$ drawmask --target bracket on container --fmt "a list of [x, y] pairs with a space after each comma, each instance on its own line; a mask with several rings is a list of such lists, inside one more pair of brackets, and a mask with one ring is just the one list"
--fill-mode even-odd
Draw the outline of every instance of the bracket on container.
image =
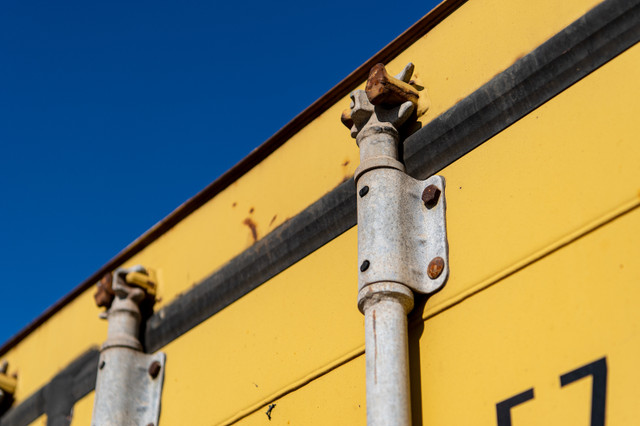
[[449, 274], [448, 249], [445, 216], [445, 179], [440, 176], [432, 176], [424, 181], [417, 180], [406, 174], [399, 152], [402, 148], [399, 129], [415, 112], [419, 98], [418, 92], [409, 82], [414, 69], [413, 64], [409, 64], [395, 77], [390, 76], [381, 63], [372, 68], [365, 90], [357, 90], [351, 93], [351, 107], [343, 112], [341, 120], [350, 130], [360, 149], [360, 164], [354, 175], [358, 194], [358, 226], [359, 290], [374, 283], [396, 283], [404, 285], [416, 292], [426, 294], [435, 292], [445, 284]]
[[393, 168], [381, 168], [372, 173], [364, 173], [357, 179], [358, 197], [358, 236], [360, 273], [359, 278], [359, 291], [367, 285], [379, 282], [394, 282], [403, 284], [418, 293], [427, 294], [435, 292], [443, 286], [449, 275], [448, 249], [445, 218], [445, 182], [442, 176], [432, 176], [424, 181], [417, 180]]
[[101, 349], [98, 368], [92, 426], [140, 425], [151, 426], [158, 425], [166, 359], [166, 355], [160, 352], [153, 354], [144, 354], [139, 338], [141, 317], [140, 304], [155, 295], [156, 285], [150, 273], [140, 265], [130, 268], [119, 268], [111, 275], [106, 276], [100, 283], [95, 297], [97, 305], [109, 308], [103, 316], [109, 321], [108, 336]]
[[92, 426], [121, 425], [158, 425], [166, 357], [164, 353], [148, 354], [131, 350], [121, 351], [111, 349], [100, 354], [98, 379], [96, 386], [96, 398], [108, 403], [94, 406]]

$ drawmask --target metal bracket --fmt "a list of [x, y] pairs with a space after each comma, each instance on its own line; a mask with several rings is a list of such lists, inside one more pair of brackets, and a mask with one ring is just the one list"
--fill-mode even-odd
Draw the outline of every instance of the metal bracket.
[[94, 408], [92, 426], [143, 425], [158, 425], [166, 357], [164, 353], [147, 354], [126, 348], [120, 348], [103, 351], [100, 356], [98, 378], [95, 391], [103, 401], [108, 401], [108, 404], [96, 404]]
[[394, 282], [403, 284], [419, 293], [427, 294], [435, 292], [444, 285], [449, 275], [448, 248], [445, 218], [445, 179], [440, 176], [433, 176], [424, 181], [417, 180], [394, 168], [380, 168], [362, 174], [357, 181], [358, 195], [358, 238], [360, 271], [359, 278], [359, 290], [368, 285], [379, 282]]

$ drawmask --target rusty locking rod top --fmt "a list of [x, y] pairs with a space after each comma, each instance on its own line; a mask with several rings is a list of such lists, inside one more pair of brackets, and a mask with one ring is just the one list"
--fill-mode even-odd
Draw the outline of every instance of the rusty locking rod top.
[[388, 74], [384, 65], [379, 63], [372, 67], [366, 85], [365, 91], [370, 102], [374, 105], [381, 105], [396, 106], [408, 101], [412, 102], [415, 108], [417, 104], [419, 95], [417, 90], [409, 84]]
[[[380, 105], [388, 107], [394, 107], [402, 104], [408, 101], [412, 103], [414, 108], [417, 106], [419, 95], [418, 90], [407, 82], [410, 78], [414, 69], [414, 65], [410, 63], [404, 68], [398, 76], [394, 77], [388, 74], [384, 65], [380, 63], [373, 66], [370, 71], [365, 90], [366, 96], [371, 105]], [[353, 92], [352, 95], [352, 105], [341, 113], [341, 121], [347, 128], [351, 129], [355, 123], [353, 115], [354, 111]]]

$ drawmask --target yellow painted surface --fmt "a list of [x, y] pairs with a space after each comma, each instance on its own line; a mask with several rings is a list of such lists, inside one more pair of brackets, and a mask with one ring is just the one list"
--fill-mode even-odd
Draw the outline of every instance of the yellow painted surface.
[[[139, 263], [156, 270], [159, 281], [159, 308], [204, 278], [254, 242], [249, 223], [255, 224], [256, 238], [261, 238], [288, 218], [292, 217], [352, 174], [357, 164], [358, 150], [339, 120], [340, 112], [348, 103], [346, 97], [297, 134], [263, 162], [137, 255], [127, 265]], [[471, 0], [390, 64], [390, 71], [398, 70], [409, 60], [415, 61], [420, 79], [427, 87], [432, 108], [421, 120], [425, 123], [468, 94], [512, 63], [519, 56], [528, 52], [570, 23], [595, 4], [595, 0], [578, 0], [559, 3], [545, 0], [534, 3], [522, 0]], [[106, 323], [97, 319], [97, 311], [91, 299], [93, 289], [72, 302], [8, 353], [6, 357], [19, 372], [17, 396], [18, 402], [49, 381], [52, 376], [91, 346], [104, 341]], [[472, 192], [468, 179], [474, 179], [478, 170], [472, 169], [467, 172], [461, 171], [457, 178], [454, 172], [449, 183], [464, 179], [466, 191], [458, 199], [464, 198]], [[332, 355], [324, 353], [317, 358], [309, 357], [310, 364], [328, 362]], [[219, 330], [229, 328], [222, 312], [219, 320], [211, 321]], [[193, 332], [217, 336], [229, 331], [213, 331], [200, 327]], [[305, 365], [297, 369], [295, 362], [291, 366], [291, 378], [310, 369]], [[351, 279], [340, 278], [354, 301], [355, 297]], [[195, 342], [181, 349], [169, 349], [193, 356]], [[350, 269], [354, 263], [343, 253], [332, 262], [345, 262]], [[462, 254], [452, 254], [452, 268], [456, 267], [453, 262], [464, 264]], [[267, 388], [276, 389], [290, 379], [280, 378]], [[348, 246], [354, 242], [353, 232], [344, 237]], [[338, 359], [351, 348], [335, 349]], [[188, 389], [199, 389], [200, 384], [185, 385]], [[47, 363], [42, 362], [42, 352], [47, 352]], [[228, 315], [245, 316], [248, 311]], [[221, 396], [223, 400], [231, 398], [230, 393]], [[265, 395], [247, 398], [257, 401]], [[327, 275], [322, 266], [318, 275]], [[254, 305], [242, 305], [246, 309], [254, 309]], [[283, 356], [284, 365], [292, 361]], [[356, 255], [352, 245], [347, 251]], [[351, 271], [341, 277], [349, 277], [355, 272]], [[191, 343], [199, 340], [185, 336]], [[336, 317], [355, 315], [350, 312]], [[456, 197], [449, 190], [448, 197]], [[542, 12], [552, 10], [553, 14]]]
[[637, 114], [640, 109], [640, 81], [635, 77], [640, 66], [640, 44], [632, 48], [528, 115], [475, 150], [442, 171], [447, 180], [447, 213], [451, 276], [446, 288], [431, 299], [426, 315], [430, 315], [471, 292], [477, 291], [530, 260], [531, 256], [549, 250], [558, 241], [626, 206], [640, 202], [640, 144], [638, 140], [640, 125]]
[[319, 373], [318, 369], [340, 360], [355, 350], [359, 350], [364, 318], [354, 307], [357, 290], [353, 284], [357, 279], [354, 267], [357, 255], [353, 247], [356, 231], [352, 228], [345, 238], [339, 238], [302, 260], [164, 348], [167, 358], [162, 408], [162, 422], [167, 425], [180, 424], [218, 424], [235, 416], [238, 412], [262, 405], [284, 388]]
[[9, 373], [17, 372], [18, 378], [15, 397], [18, 402], [27, 397], [44, 385], [76, 358], [85, 352], [92, 346], [99, 346], [106, 338], [107, 322], [98, 319], [99, 312], [95, 306], [92, 296], [93, 292], [85, 292], [73, 301], [64, 309], [57, 313], [53, 319], [46, 322], [25, 338], [22, 342], [7, 353], [3, 358], [9, 361]]
[[73, 408], [73, 412], [71, 424], [70, 426], [86, 426], [90, 424], [92, 416], [94, 400], [94, 392], [90, 392], [90, 393], [78, 401], [76, 403]]
[[[471, 291], [508, 275], [533, 255], [538, 259], [550, 251], [593, 230], [618, 214], [639, 204], [640, 154], [636, 140], [638, 122], [627, 112], [638, 84], [631, 78], [640, 58], [640, 47], [636, 47], [516, 123], [512, 127], [441, 172], [447, 178], [448, 224], [452, 276], [444, 290], [430, 299], [425, 315], [448, 308]], [[171, 425], [184, 415], [182, 407], [189, 403], [188, 423], [227, 424], [239, 415], [262, 407], [281, 393], [293, 389], [300, 380], [363, 348], [362, 318], [356, 310], [356, 230], [352, 229], [166, 347], [166, 351], [173, 364], [167, 367], [167, 385], [163, 401], [163, 418]], [[198, 402], [185, 395], [204, 394], [211, 395], [206, 401]], [[598, 109], [584, 99], [587, 94], [598, 97]], [[454, 338], [447, 344], [454, 348], [460, 348]]]
[[[636, 209], [596, 229], [482, 292], [411, 329], [410, 340], [414, 424], [457, 426], [496, 426], [496, 403], [533, 388], [535, 398], [512, 409], [513, 424], [520, 426], [547, 425], [589, 425], [592, 379], [588, 377], [561, 388], [559, 376], [605, 356], [607, 361], [606, 422], [613, 425], [635, 425], [640, 413], [635, 390], [640, 377], [636, 364], [640, 353], [640, 323], [637, 319], [637, 307], [640, 302], [640, 246], [636, 238], [640, 230], [640, 208]], [[360, 356], [294, 392], [274, 400], [271, 424], [266, 417], [267, 404], [236, 423], [240, 425], [329, 425], [344, 426], [365, 424], [364, 397], [364, 357]]]
[[524, 0], [470, 0], [445, 20], [391, 62], [391, 71], [399, 70], [409, 61], [416, 65], [416, 75], [429, 94], [430, 108], [420, 122], [427, 123], [470, 94], [497, 74], [510, 66], [518, 59], [527, 54], [598, 4], [600, 0], [574, 1], [550, 1], [528, 2]]
[[268, 405], [261, 408], [236, 423], [241, 426], [265, 425], [274, 426], [304, 425], [333, 426], [345, 425], [346, 426], [365, 425], [366, 407], [365, 389], [363, 385], [365, 381], [365, 357], [362, 355], [354, 360], [343, 365], [311, 382], [307, 386], [273, 401], [276, 405], [272, 410], [270, 423], [265, 413], [268, 409]]
[[637, 360], [640, 356], [640, 322], [636, 313], [640, 299], [640, 245], [637, 237], [640, 232], [640, 209], [636, 209], [518, 272], [496, 285], [470, 298], [426, 322], [419, 347], [421, 371], [423, 425], [497, 425], [495, 404], [533, 387], [535, 398], [513, 409], [513, 424], [518, 426], [539, 425], [589, 425], [591, 378], [586, 378], [561, 389], [559, 376], [605, 356], [608, 364], [607, 405], [607, 425], [633, 425], [640, 416], [640, 407], [637, 403], [637, 384], [640, 380]]

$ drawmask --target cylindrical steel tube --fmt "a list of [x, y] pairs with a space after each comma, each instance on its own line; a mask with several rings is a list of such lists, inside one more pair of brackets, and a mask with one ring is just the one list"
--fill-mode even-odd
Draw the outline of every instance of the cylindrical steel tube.
[[365, 287], [360, 293], [360, 305], [365, 315], [366, 375], [367, 426], [409, 426], [411, 422], [411, 411], [409, 381], [407, 314], [413, 307], [413, 293], [406, 287], [396, 283], [378, 283]]
[[141, 351], [142, 347], [138, 339], [141, 317], [139, 306], [140, 301], [144, 298], [144, 292], [138, 288], [131, 288], [126, 297], [116, 297], [113, 302], [111, 307], [108, 312], [108, 335], [107, 339], [103, 345], [103, 349], [114, 347], [122, 347], [129, 348]]

